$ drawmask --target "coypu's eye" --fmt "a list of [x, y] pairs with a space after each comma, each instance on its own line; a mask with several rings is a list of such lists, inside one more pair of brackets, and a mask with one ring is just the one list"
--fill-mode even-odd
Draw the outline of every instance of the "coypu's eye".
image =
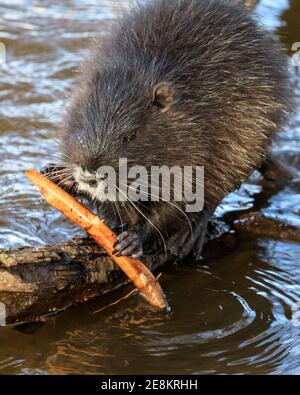
[[154, 87], [153, 94], [153, 104], [159, 108], [162, 112], [168, 111], [172, 104], [174, 100], [174, 95], [172, 86], [168, 83], [159, 83]]
[[125, 143], [127, 143], [135, 139], [136, 138], [136, 134], [137, 132], [135, 131], [133, 131], [124, 136], [123, 141]]

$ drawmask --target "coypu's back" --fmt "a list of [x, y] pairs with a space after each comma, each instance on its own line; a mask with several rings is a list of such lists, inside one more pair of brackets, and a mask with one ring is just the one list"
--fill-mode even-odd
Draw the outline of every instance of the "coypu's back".
[[[200, 165], [205, 167], [205, 201], [207, 206], [215, 206], [222, 198], [241, 184], [265, 157], [267, 147], [273, 134], [280, 129], [289, 112], [289, 92], [285, 61], [274, 38], [260, 27], [248, 11], [234, 1], [218, 0], [156, 0], [140, 5], [114, 24], [106, 40], [98, 44], [83, 78], [82, 89], [75, 98], [68, 120], [68, 130], [82, 130], [82, 138], [89, 142], [89, 151], [83, 154], [81, 146], [70, 138], [70, 131], [65, 135], [65, 143], [76, 146], [71, 151], [77, 164], [83, 157], [85, 163], [117, 165], [118, 156], [127, 156], [130, 165], [139, 164], [146, 166], [157, 165]], [[159, 111], [153, 105], [153, 92], [156, 85], [165, 82], [170, 88], [166, 94], [167, 111]], [[138, 130], [137, 137], [129, 144], [122, 146], [120, 140], [127, 130]]]

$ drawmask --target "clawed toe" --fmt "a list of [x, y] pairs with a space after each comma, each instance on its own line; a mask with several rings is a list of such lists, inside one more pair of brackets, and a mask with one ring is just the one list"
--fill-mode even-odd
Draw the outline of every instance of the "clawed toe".
[[136, 232], [124, 231], [118, 235], [115, 243], [113, 253], [117, 256], [123, 255], [125, 256], [129, 256], [136, 259], [143, 255], [143, 249], [141, 241], [138, 234]]

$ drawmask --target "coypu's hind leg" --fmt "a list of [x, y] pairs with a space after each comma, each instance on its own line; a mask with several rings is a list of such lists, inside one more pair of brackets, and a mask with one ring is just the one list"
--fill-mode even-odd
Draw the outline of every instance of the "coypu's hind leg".
[[270, 154], [267, 158], [261, 165], [258, 169], [266, 180], [271, 181], [278, 181], [290, 179], [295, 175], [293, 171], [285, 165], [282, 163], [276, 158]]

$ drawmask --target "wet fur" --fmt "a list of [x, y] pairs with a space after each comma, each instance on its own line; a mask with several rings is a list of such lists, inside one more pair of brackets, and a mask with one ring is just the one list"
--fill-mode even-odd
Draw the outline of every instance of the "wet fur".
[[[221, 0], [155, 0], [144, 6], [140, 5], [115, 22], [106, 38], [95, 46], [76, 90], [67, 116], [65, 131], [61, 142], [63, 162], [71, 170], [75, 164], [93, 173], [99, 166], [110, 165], [118, 168], [118, 157], [128, 157], [128, 165], [142, 165], [148, 167], [155, 165], [179, 166], [192, 165], [205, 166], [205, 214], [189, 214], [189, 218], [195, 228], [202, 224], [205, 233], [207, 218], [223, 198], [238, 187], [264, 159], [271, 140], [287, 119], [289, 112], [289, 85], [285, 60], [274, 37], [264, 31], [244, 7], [231, 1]], [[172, 206], [164, 202], [144, 204], [137, 206], [168, 241], [177, 232], [184, 234], [188, 231], [187, 218]], [[118, 213], [113, 205], [106, 206], [106, 216], [112, 220], [118, 219], [121, 212], [122, 221], [136, 226], [148, 245], [161, 238], [151, 224], [144, 220], [143, 216], [129, 205], [125, 208], [119, 203]], [[170, 88], [171, 104], [164, 112], [155, 102], [154, 95], [155, 88], [161, 82]], [[125, 142], [123, 138], [135, 130], [137, 136], [133, 141]], [[178, 252], [183, 247], [177, 240]]]

